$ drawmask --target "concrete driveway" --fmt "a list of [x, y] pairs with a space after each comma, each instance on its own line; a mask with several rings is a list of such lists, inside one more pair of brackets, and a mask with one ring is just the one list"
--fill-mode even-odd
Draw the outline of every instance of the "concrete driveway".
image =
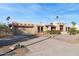
[[[73, 44], [65, 42], [58, 40], [52, 39], [48, 39], [46, 40], [45, 40], [41, 42], [37, 43], [27, 47], [29, 50], [28, 54], [27, 52], [26, 55], [31, 56], [79, 56], [79, 44]], [[42, 36], [42, 38], [43, 38], [43, 37]]]

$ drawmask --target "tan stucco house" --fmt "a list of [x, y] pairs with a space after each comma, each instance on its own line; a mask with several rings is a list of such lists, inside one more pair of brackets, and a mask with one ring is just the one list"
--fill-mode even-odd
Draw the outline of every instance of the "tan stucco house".
[[21, 23], [16, 22], [12, 23], [13, 27], [12, 27], [14, 35], [15, 34], [33, 34], [42, 33], [46, 31], [47, 30], [61, 30], [59, 31], [64, 32], [68, 31], [69, 27], [66, 26], [66, 23], [60, 22], [54, 22], [51, 24], [46, 25], [39, 23], [41, 24], [37, 24], [27, 23]]

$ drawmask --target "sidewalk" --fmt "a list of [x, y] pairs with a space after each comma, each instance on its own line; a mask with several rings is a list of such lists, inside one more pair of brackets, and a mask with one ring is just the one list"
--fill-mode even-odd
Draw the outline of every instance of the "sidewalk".
[[44, 40], [46, 40], [50, 37], [43, 36], [36, 38], [34, 38], [33, 39], [23, 42], [19, 43], [26, 46], [31, 45], [35, 43], [38, 43]]

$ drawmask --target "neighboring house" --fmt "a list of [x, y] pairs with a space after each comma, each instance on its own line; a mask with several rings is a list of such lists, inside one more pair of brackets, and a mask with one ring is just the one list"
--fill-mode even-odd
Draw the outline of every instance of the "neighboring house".
[[38, 24], [26, 23], [21, 23], [16, 22], [12, 23], [13, 27], [12, 26], [13, 30], [12, 28], [14, 34], [33, 34], [42, 33], [46, 31], [47, 30], [60, 30], [61, 32], [65, 32], [69, 30], [69, 27], [66, 26], [66, 23], [60, 22], [55, 22], [51, 24], [47, 25], [41, 24], [42, 23]]

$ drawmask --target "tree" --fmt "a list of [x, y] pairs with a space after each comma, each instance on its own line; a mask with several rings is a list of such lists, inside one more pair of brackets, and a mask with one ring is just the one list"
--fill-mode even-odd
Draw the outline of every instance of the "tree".
[[8, 26], [8, 31], [10, 32], [9, 24], [9, 20], [12, 18], [9, 16], [6, 18]]
[[77, 22], [72, 21], [71, 24], [72, 24], [72, 28], [69, 29], [70, 36], [72, 34], [76, 34], [77, 32], [75, 27], [76, 23]]
[[72, 21], [71, 23], [74, 28], [76, 24], [76, 22]]
[[9, 26], [9, 24], [10, 16], [9, 15], [6, 19]]
[[10, 18], [10, 17], [9, 15], [6, 19], [8, 22]]
[[59, 21], [59, 16], [56, 16], [57, 21]]
[[50, 25], [53, 25], [53, 23], [50, 23]]
[[76, 33], [76, 29], [74, 28], [70, 28], [69, 31], [68, 31], [71, 36], [72, 34], [75, 35]]

